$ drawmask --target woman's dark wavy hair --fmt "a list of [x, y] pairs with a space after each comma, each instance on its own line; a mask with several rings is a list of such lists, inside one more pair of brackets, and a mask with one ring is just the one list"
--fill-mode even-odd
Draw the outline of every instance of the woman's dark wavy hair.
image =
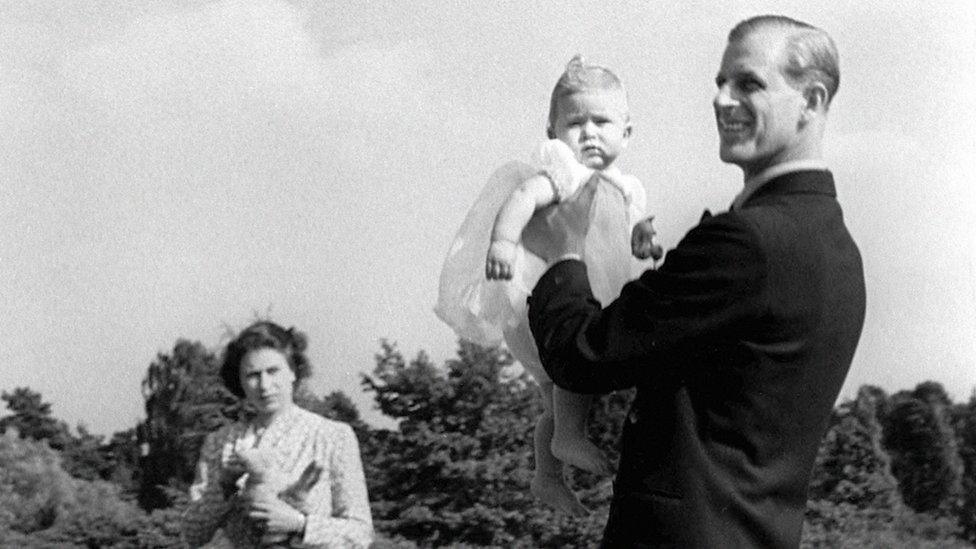
[[286, 329], [273, 322], [267, 321], [258, 321], [245, 328], [227, 346], [223, 356], [220, 374], [225, 385], [233, 394], [243, 398], [245, 393], [240, 380], [240, 370], [241, 362], [245, 355], [252, 350], [266, 348], [275, 349], [284, 355], [296, 378], [296, 384], [311, 375], [311, 365], [304, 352], [307, 347], [307, 339], [304, 333], [293, 328]]

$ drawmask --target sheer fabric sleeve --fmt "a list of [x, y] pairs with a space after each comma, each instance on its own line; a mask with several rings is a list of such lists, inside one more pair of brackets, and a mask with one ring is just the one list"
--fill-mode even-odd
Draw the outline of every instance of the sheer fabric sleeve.
[[594, 172], [578, 162], [572, 150], [564, 143], [556, 139], [551, 139], [540, 144], [533, 155], [533, 163], [538, 169], [538, 173], [546, 177], [552, 186], [555, 197], [553, 202], [558, 203], [572, 196], [590, 176]]
[[219, 483], [222, 450], [220, 434], [223, 430], [207, 436], [196, 469], [195, 479], [190, 488], [190, 502], [182, 518], [182, 530], [185, 543], [191, 547], [199, 547], [209, 542], [215, 533], [224, 523], [231, 506], [225, 497]]
[[646, 215], [647, 207], [646, 203], [647, 199], [645, 189], [643, 185], [637, 178], [625, 175], [623, 177], [625, 192], [627, 196], [628, 207], [629, 227], [632, 229], [634, 225], [643, 219]]
[[[331, 493], [331, 506], [324, 505], [318, 506], [312, 498], [302, 542], [306, 546], [332, 549], [367, 548], [373, 539], [373, 529], [364, 473], [357, 439], [349, 425], [339, 424], [335, 430], [330, 430], [333, 440], [326, 444], [320, 444], [319, 448], [328, 448], [328, 454], [322, 457], [327, 465], [327, 477], [323, 477], [320, 483], [327, 483]], [[319, 436], [327, 436], [327, 431], [323, 430]], [[331, 513], [325, 511], [331, 507]]]

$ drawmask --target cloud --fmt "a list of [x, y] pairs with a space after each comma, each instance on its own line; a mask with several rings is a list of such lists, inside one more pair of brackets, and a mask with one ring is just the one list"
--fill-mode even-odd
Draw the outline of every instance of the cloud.
[[63, 64], [63, 75], [68, 85], [77, 93], [116, 108], [131, 109], [148, 114], [167, 110], [192, 116], [204, 113], [239, 111], [242, 103], [278, 101], [291, 90], [305, 89], [316, 77], [316, 46], [304, 30], [300, 12], [286, 3], [226, 1], [207, 4], [193, 9], [171, 9], [134, 19], [117, 35], [81, 50], [69, 52]]

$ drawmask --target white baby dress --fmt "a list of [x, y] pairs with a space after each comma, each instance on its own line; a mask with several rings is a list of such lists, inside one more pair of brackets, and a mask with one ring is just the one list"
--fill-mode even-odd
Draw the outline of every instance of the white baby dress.
[[[513, 355], [537, 378], [545, 375], [538, 361], [538, 354], [528, 328], [526, 299], [546, 268], [545, 261], [518, 244], [513, 268], [513, 279], [506, 281], [486, 280], [485, 263], [493, 225], [498, 211], [517, 186], [530, 177], [541, 173], [551, 179], [557, 202], [572, 198], [595, 172], [580, 164], [568, 146], [559, 140], [549, 140], [540, 144], [535, 152], [532, 165], [517, 161], [509, 162], [494, 172], [464, 220], [450, 248], [440, 276], [438, 301], [434, 312], [461, 337], [484, 346], [498, 345], [504, 339]], [[631, 279], [635, 262], [631, 255], [630, 230], [643, 216], [646, 198], [643, 186], [637, 179], [611, 167], [604, 172], [607, 178], [600, 178], [590, 211], [590, 223], [584, 246], [584, 260], [595, 297], [604, 305], [616, 298], [624, 284]], [[525, 231], [535, 230], [531, 222]]]

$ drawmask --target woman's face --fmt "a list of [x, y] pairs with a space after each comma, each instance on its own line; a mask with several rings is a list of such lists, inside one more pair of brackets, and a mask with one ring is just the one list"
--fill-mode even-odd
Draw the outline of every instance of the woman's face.
[[290, 367], [284, 354], [273, 348], [258, 348], [250, 351], [242, 358], [240, 368], [240, 378], [246, 400], [252, 404], [261, 415], [272, 415], [289, 407], [293, 402], [293, 386], [296, 378], [294, 373]]

